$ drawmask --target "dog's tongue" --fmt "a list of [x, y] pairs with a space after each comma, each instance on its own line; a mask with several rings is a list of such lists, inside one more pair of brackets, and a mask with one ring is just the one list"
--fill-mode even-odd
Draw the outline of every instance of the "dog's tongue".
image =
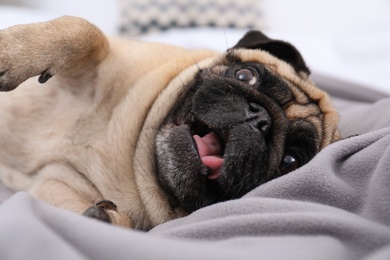
[[198, 150], [199, 155], [203, 164], [207, 166], [211, 171], [211, 172], [208, 176], [209, 179], [217, 179], [219, 176], [219, 172], [222, 166], [223, 162], [223, 158], [220, 156], [221, 152], [221, 148], [216, 133], [211, 132], [203, 137], [195, 135], [193, 137], [196, 143]]

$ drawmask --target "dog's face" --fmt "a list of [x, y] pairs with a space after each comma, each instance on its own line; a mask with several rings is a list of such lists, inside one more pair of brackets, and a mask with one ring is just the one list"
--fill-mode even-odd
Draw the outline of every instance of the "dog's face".
[[249, 33], [218, 62], [212, 67], [200, 69], [192, 83], [185, 87], [180, 99], [160, 129], [156, 141], [157, 174], [160, 184], [169, 196], [172, 206], [182, 208], [189, 212], [216, 202], [240, 197], [257, 186], [292, 171], [306, 163], [325, 146], [338, 138], [337, 130], [329, 125], [337, 124], [337, 118], [327, 99], [326, 94], [316, 88], [307, 79], [309, 72], [301, 56], [295, 48], [286, 42], [271, 40], [259, 32], [254, 31]]

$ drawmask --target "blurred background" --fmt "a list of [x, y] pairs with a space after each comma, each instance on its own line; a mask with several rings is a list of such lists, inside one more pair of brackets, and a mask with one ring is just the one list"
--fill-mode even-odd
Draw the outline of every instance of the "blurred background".
[[[390, 0], [328, 0], [324, 1], [300, 0], [258, 0], [253, 2], [258, 2], [258, 6], [254, 6], [251, 8], [258, 8], [261, 15], [260, 19], [264, 21], [264, 26], [271, 30], [283, 30], [303, 32], [314, 32], [318, 31], [327, 32], [342, 31], [351, 29], [360, 30], [370, 29], [383, 23], [389, 23], [390, 19]], [[120, 9], [121, 2], [143, 2], [138, 0], [121, 1], [115, 0], [59, 0], [55, 1], [51, 0], [0, 0], [0, 8], [5, 10], [0, 11], [0, 24], [2, 28], [12, 25], [16, 22], [26, 22], [50, 19], [62, 15], [67, 14], [85, 17], [108, 33], [115, 33], [119, 22], [121, 10]], [[188, 3], [196, 2], [189, 0]], [[220, 2], [230, 2], [227, 0]], [[148, 1], [152, 3], [157, 1]]]
[[272, 37], [289, 41], [298, 47], [313, 72], [319, 74], [366, 86], [390, 94], [390, 0], [330, 0], [322, 1], [300, 0], [242, 0], [238, 1], [224, 0], [66, 0], [0, 0], [0, 29], [20, 23], [26, 23], [49, 20], [65, 14], [84, 17], [99, 27], [107, 34], [161, 41], [189, 47], [203, 47], [223, 50], [235, 44], [242, 34], [250, 28], [261, 29]]

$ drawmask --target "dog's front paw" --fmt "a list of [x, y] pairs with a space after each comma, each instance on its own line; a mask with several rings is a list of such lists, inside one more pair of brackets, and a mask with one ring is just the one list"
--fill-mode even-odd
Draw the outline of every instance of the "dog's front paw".
[[104, 222], [126, 227], [130, 227], [132, 226], [132, 222], [129, 217], [122, 213], [118, 212], [117, 206], [111, 201], [107, 200], [103, 200], [98, 202], [93, 206], [92, 206], [86, 210], [83, 214], [84, 215]]
[[59, 74], [64, 78], [73, 77], [79, 78], [82, 74], [78, 69], [88, 67], [94, 69], [106, 56], [109, 50], [107, 38], [99, 29], [84, 19], [70, 16], [65, 16], [46, 22], [35, 23], [31, 24], [17, 25], [0, 31], [0, 91], [9, 91], [15, 89], [20, 84], [29, 78], [40, 75], [38, 79], [39, 83], [44, 83], [53, 76]]
[[33, 42], [28, 36], [30, 27], [26, 25], [17, 26], [0, 31], [0, 91], [10, 91], [18, 87], [23, 82], [29, 78], [35, 76], [40, 75], [39, 80], [40, 84], [46, 82], [53, 74], [54, 70], [50, 67], [53, 62], [48, 61], [44, 53], [41, 49], [45, 47]]
[[112, 223], [112, 221], [108, 212], [106, 211], [111, 210], [117, 212], [117, 206], [112, 202], [108, 200], [103, 200], [98, 202], [93, 206], [87, 209], [83, 214], [84, 215], [104, 222], [111, 223]]
[[7, 87], [5, 82], [3, 82], [2, 78], [5, 77], [7, 70], [5, 69], [1, 69], [0, 67], [0, 91], [7, 91], [8, 87]]
[[[10, 72], [9, 69], [1, 68], [0, 66], [0, 91], [10, 91], [14, 89], [18, 86], [18, 83], [13, 80]], [[1, 61], [0, 64], [1, 66]], [[1, 56], [0, 58], [1, 60]]]

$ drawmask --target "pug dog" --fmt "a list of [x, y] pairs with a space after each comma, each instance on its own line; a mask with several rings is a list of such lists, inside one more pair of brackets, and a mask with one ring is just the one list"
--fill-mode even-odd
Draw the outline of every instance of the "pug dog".
[[285, 41], [271, 39], [258, 31], [250, 31], [234, 46], [223, 53], [200, 49], [192, 50], [159, 43], [107, 37], [95, 26], [81, 18], [65, 16], [48, 22], [16, 26], [0, 31], [0, 167], [0, 182], [16, 191], [28, 191], [35, 197], [58, 207], [66, 209], [113, 224], [145, 230], [212, 204], [241, 197], [256, 187], [290, 172], [307, 163], [323, 148], [339, 139], [337, 114], [328, 95], [313, 84], [309, 78], [310, 72], [297, 49]]

